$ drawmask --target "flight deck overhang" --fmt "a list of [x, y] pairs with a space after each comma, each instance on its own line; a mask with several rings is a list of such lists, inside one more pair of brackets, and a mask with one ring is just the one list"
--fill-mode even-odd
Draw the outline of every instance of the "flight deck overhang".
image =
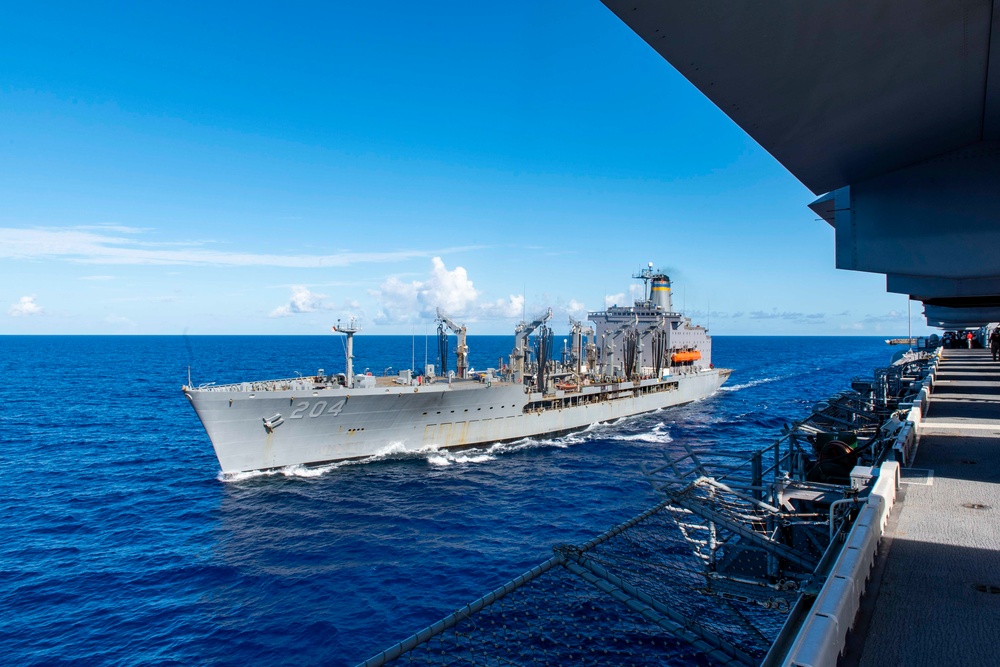
[[956, 279], [936, 277], [887, 274], [887, 292], [912, 295], [915, 299], [928, 303], [936, 300], [947, 299], [958, 301], [969, 299], [976, 299], [992, 301], [1000, 299], [1000, 277]]
[[887, 274], [887, 287], [919, 299], [1000, 296], [1000, 263], [995, 258], [1000, 238], [1000, 2], [973, 0], [945, 3], [928, 0], [837, 0], [815, 4], [784, 0], [761, 3], [748, 0], [712, 3], [603, 0], [611, 10], [814, 193], [821, 196], [809, 206], [836, 230], [836, 264], [838, 268]]
[[929, 321], [963, 323], [984, 323], [1000, 321], [1000, 307], [958, 308], [940, 306], [924, 305], [924, 313]]
[[961, 329], [975, 329], [985, 325], [984, 321], [977, 320], [971, 320], [967, 321], [959, 320], [933, 320], [928, 318], [927, 323], [929, 326], [944, 329], [958, 330]]
[[997, 250], [1000, 246], [1000, 142], [979, 142], [974, 146], [843, 187], [813, 202], [810, 207], [836, 229], [836, 266], [843, 269], [964, 282], [966, 288], [982, 287], [1000, 280], [1000, 264], [997, 260]]

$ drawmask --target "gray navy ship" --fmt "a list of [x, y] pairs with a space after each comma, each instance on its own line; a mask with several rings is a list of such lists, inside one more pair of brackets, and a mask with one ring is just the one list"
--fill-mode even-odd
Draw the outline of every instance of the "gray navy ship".
[[462, 447], [577, 431], [598, 423], [691, 402], [711, 395], [727, 380], [731, 370], [714, 368], [711, 362], [711, 340], [706, 330], [672, 308], [670, 279], [650, 266], [634, 277], [643, 279], [643, 296], [631, 306], [615, 306], [587, 315], [592, 326], [570, 319], [571, 345], [554, 356], [550, 309], [536, 319], [516, 325], [514, 348], [507, 362], [481, 372], [469, 368], [465, 329], [438, 310], [439, 336], [446, 341], [449, 328], [457, 335], [456, 370], [446, 371], [444, 356], [440, 375], [429, 365], [419, 377], [409, 369], [389, 378], [353, 373], [354, 322], [332, 327], [347, 336], [345, 373], [286, 379], [181, 387], [208, 433], [224, 474], [362, 458], [384, 453]]

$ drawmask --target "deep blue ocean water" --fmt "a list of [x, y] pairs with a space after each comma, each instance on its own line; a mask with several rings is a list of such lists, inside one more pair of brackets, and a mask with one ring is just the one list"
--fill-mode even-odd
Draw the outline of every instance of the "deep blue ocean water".
[[[180, 389], [190, 364], [195, 383], [239, 381], [343, 370], [342, 342], [334, 337], [198, 337], [0, 336], [0, 476], [4, 500], [0, 525], [0, 665], [73, 664], [352, 665], [402, 639], [552, 555], [551, 545], [582, 542], [658, 502], [639, 469], [685, 441], [737, 454], [770, 444], [783, 423], [805, 416], [814, 403], [888, 362], [892, 350], [880, 338], [715, 337], [714, 364], [735, 369], [726, 387], [710, 399], [556, 439], [452, 452], [426, 453], [222, 481], [210, 442]], [[406, 367], [423, 364], [424, 338], [359, 336], [356, 340], [356, 370]], [[512, 337], [470, 337], [472, 366], [485, 368], [510, 351]]]

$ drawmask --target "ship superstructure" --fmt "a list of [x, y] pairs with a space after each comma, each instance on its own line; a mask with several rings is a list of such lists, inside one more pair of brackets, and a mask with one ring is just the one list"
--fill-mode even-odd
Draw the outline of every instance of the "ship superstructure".
[[[633, 277], [643, 279], [643, 296], [631, 306], [615, 306], [587, 314], [593, 328], [570, 318], [571, 344], [557, 356], [549, 323], [552, 309], [515, 327], [515, 346], [506, 363], [478, 372], [469, 367], [466, 330], [438, 309], [439, 337], [443, 342], [440, 377], [430, 365], [418, 376], [408, 369], [388, 378], [353, 374], [353, 338], [360, 330], [354, 322], [333, 326], [335, 332], [347, 334], [345, 373], [264, 381], [182, 388], [210, 436], [224, 474], [365, 457], [387, 452], [468, 446], [578, 430], [590, 425], [697, 400], [713, 393], [729, 376], [730, 371], [711, 366], [711, 342], [706, 330], [671, 308], [670, 279], [650, 266]], [[447, 371], [447, 329], [458, 334], [456, 371]]]
[[702, 369], [711, 365], [711, 341], [704, 327], [693, 325], [689, 319], [672, 310], [671, 285], [669, 277], [662, 273], [653, 271], [652, 264], [634, 277], [644, 280], [644, 297], [628, 307], [614, 305], [603, 311], [588, 313], [588, 319], [596, 325], [594, 335], [598, 345], [600, 370], [605, 376], [629, 378], [637, 374], [644, 376], [655, 375], [664, 370], [681, 368]]

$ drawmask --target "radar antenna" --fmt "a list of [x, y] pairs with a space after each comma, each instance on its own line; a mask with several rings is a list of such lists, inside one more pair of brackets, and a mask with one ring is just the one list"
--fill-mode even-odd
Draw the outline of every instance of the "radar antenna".
[[654, 275], [653, 262], [648, 262], [648, 266], [638, 273], [631, 276], [635, 279], [640, 279], [644, 281], [644, 288], [643, 305], [647, 305], [651, 302], [652, 296], [650, 289], [650, 284]]

